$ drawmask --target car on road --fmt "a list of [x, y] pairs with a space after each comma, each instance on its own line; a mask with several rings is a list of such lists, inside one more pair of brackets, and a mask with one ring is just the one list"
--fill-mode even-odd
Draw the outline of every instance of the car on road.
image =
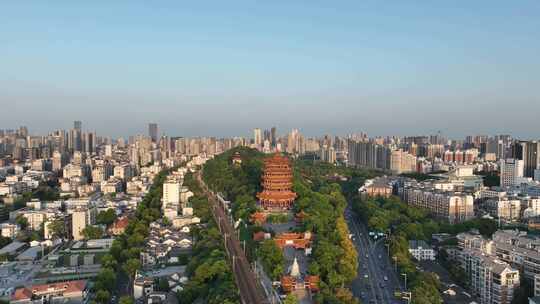
[[388, 277], [386, 276], [384, 276], [384, 281], [388, 281]]
[[369, 277], [368, 274], [365, 274], [364, 277], [366, 279], [370, 278]]

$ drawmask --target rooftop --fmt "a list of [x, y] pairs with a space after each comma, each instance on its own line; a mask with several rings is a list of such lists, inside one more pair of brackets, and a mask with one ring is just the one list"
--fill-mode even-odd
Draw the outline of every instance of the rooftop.
[[409, 240], [409, 248], [412, 249], [432, 249], [425, 241], [421, 240]]

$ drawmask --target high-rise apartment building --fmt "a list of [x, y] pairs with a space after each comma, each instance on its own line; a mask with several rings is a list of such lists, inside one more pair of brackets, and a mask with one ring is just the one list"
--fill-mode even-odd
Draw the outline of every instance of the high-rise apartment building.
[[180, 178], [173, 176], [169, 176], [163, 184], [163, 194], [162, 205], [163, 209], [171, 207], [176, 208], [179, 206], [181, 201], [180, 196], [182, 185], [182, 181]]
[[80, 129], [71, 129], [68, 136], [68, 148], [71, 153], [78, 151], [82, 151], [82, 133]]
[[540, 168], [540, 141], [522, 141], [515, 143], [512, 147], [512, 157], [516, 159], [523, 160], [523, 177], [534, 177], [534, 171]]
[[276, 131], [276, 127], [272, 127], [271, 130], [271, 140], [270, 140], [272, 148], [274, 148], [276, 146], [277, 142]]
[[149, 137], [151, 138], [152, 142], [157, 142], [158, 140], [158, 127], [157, 123], [149, 123], [148, 127]]
[[62, 170], [63, 168], [67, 163], [68, 159], [66, 155], [64, 155], [64, 153], [58, 151], [54, 151], [56, 152], [53, 152], [52, 166], [52, 170], [57, 172]]
[[257, 149], [260, 149], [262, 146], [263, 141], [262, 132], [260, 128], [255, 128], [254, 131], [254, 143]]
[[81, 131], [82, 129], [82, 122], [80, 121], [74, 121], [74, 129], [77, 130]]
[[80, 240], [84, 239], [83, 231], [87, 226], [91, 224], [89, 212], [89, 210], [81, 209], [83, 210], [79, 210], [71, 211], [72, 234], [73, 240]]
[[95, 145], [96, 147], [95, 139], [95, 135], [93, 132], [89, 132], [84, 134], [84, 152], [91, 154], [95, 153]]
[[415, 156], [401, 150], [396, 150], [391, 152], [390, 159], [390, 169], [393, 173], [398, 174], [410, 172], [416, 172], [416, 158]]
[[75, 240], [79, 240], [84, 239], [83, 231], [86, 227], [87, 224], [86, 219], [86, 212], [82, 211], [77, 211], [72, 213], [71, 212], [72, 220], [72, 238]]
[[515, 185], [519, 183], [523, 176], [524, 170], [524, 164], [523, 160], [515, 159], [502, 159], [500, 162], [500, 183], [501, 187], [510, 187]]
[[331, 146], [323, 145], [319, 151], [319, 156], [322, 162], [335, 163], [336, 161], [336, 154], [335, 149]]

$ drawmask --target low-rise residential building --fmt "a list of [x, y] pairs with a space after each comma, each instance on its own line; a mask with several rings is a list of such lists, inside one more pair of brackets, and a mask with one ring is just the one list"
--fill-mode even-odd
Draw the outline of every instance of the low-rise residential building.
[[13, 238], [17, 235], [20, 230], [20, 228], [17, 224], [9, 223], [1, 223], [0, 226], [1, 236], [4, 237], [9, 238]]
[[135, 174], [136, 171], [134, 167], [130, 164], [121, 164], [123, 165], [115, 166], [114, 169], [114, 176], [121, 180], [126, 181], [130, 180]]
[[92, 181], [95, 182], [100, 182], [105, 181], [109, 179], [109, 177], [113, 175], [113, 169], [112, 165], [107, 162], [105, 163], [97, 166], [92, 169]]
[[11, 299], [10, 303], [17, 304], [30, 304], [37, 303], [34, 301], [39, 301], [39, 303], [86, 303], [88, 295], [88, 285], [86, 280], [80, 280], [76, 281], [71, 281], [47, 284], [35, 285], [16, 289], [14, 294]]
[[496, 254], [498, 258], [521, 270], [523, 275], [526, 279], [533, 280], [535, 275], [540, 274], [540, 238], [532, 237], [525, 232], [506, 230], [499, 230], [494, 233], [493, 239], [496, 249]]
[[27, 229], [36, 231], [40, 229], [42, 225], [47, 219], [47, 218], [54, 217], [57, 212], [59, 211], [50, 209], [36, 210], [27, 207], [11, 212], [10, 215], [10, 220], [14, 220], [19, 217], [23, 217], [26, 219], [28, 224]]
[[148, 267], [160, 264], [177, 263], [180, 256], [190, 254], [193, 242], [188, 229], [186, 233], [181, 229], [166, 226], [156, 222], [155, 222], [150, 225], [149, 237], [148, 235], [145, 247], [141, 253], [141, 260], [144, 266]]
[[458, 248], [461, 250], [469, 249], [478, 251], [483, 253], [489, 255], [495, 254], [495, 249], [494, 242], [484, 237], [477, 232], [464, 232], [466, 233], [461, 233], [456, 236], [458, 243]]
[[[540, 274], [536, 274], [534, 277], [534, 296], [536, 297], [540, 297]], [[540, 302], [538, 303], [540, 304]]]
[[480, 299], [480, 303], [485, 304], [510, 304], [514, 296], [514, 292], [520, 284], [520, 276], [519, 271], [513, 268], [507, 263], [494, 256], [486, 255], [479, 251], [471, 249], [464, 249], [461, 254], [461, 266], [467, 275], [470, 283], [471, 289]]
[[359, 189], [360, 195], [367, 197], [384, 197], [386, 198], [391, 196], [393, 192], [393, 181], [386, 177], [380, 177], [375, 179], [367, 180], [363, 186]]
[[420, 183], [408, 180], [402, 183], [398, 189], [398, 193], [403, 201], [410, 205], [428, 210], [433, 216], [451, 223], [457, 223], [469, 220], [474, 218], [474, 201], [473, 196], [467, 193], [442, 190], [437, 189], [436, 185], [441, 184], [428, 181]]
[[485, 209], [491, 216], [507, 221], [518, 221], [521, 217], [521, 201], [518, 199], [511, 199], [507, 197], [502, 198], [494, 199], [488, 199], [484, 205]]
[[110, 178], [109, 180], [101, 182], [101, 191], [105, 194], [110, 194], [122, 192], [123, 185], [121, 180], [117, 178]]
[[431, 260], [435, 260], [435, 256], [436, 256], [435, 250], [424, 241], [422, 240], [410, 240], [409, 243], [409, 250], [410, 254], [417, 260], [420, 261]]

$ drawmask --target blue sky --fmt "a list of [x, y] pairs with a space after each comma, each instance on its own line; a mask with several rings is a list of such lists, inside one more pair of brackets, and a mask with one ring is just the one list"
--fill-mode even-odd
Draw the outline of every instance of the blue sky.
[[155, 120], [168, 135], [249, 135], [252, 128], [277, 126], [282, 133], [295, 126], [310, 135], [327, 133], [344, 134], [362, 130], [374, 135], [430, 134], [440, 130], [450, 136], [481, 133], [509, 133], [523, 137], [537, 137], [540, 108], [540, 1], [525, 1], [116, 1], [13, 1], [0, 4], [0, 105], [3, 113], [0, 128], [28, 125], [31, 131], [42, 133], [55, 128], [69, 128], [73, 120], [80, 119], [87, 128], [115, 136], [145, 132], [147, 122]]

